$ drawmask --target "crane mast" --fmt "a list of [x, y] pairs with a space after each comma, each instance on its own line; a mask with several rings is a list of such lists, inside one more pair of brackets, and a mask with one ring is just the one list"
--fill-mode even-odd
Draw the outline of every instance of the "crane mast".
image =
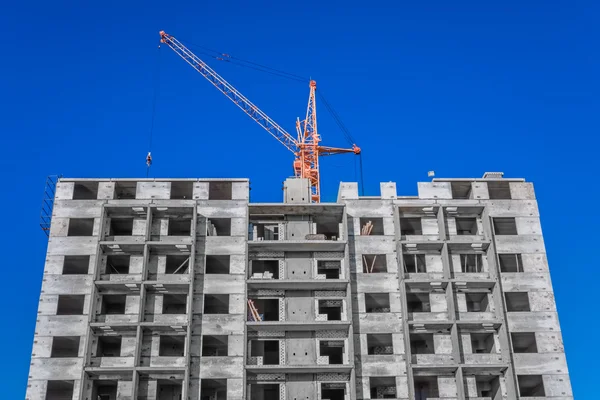
[[321, 139], [318, 133], [317, 126], [316, 101], [315, 97], [316, 83], [313, 79], [309, 83], [309, 96], [306, 117], [303, 121], [297, 120], [296, 125], [297, 137], [295, 138], [249, 100], [197, 56], [171, 35], [161, 31], [161, 42], [167, 45], [191, 66], [195, 69], [236, 105], [290, 151], [294, 154], [293, 170], [296, 177], [309, 179], [310, 185], [312, 202], [320, 202], [320, 181], [319, 156], [347, 153], [360, 154], [361, 149], [354, 144], [351, 149], [319, 146]]

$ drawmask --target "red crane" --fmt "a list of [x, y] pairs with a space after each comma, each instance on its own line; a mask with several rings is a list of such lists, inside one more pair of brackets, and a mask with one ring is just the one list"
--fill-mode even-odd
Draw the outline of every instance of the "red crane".
[[310, 92], [305, 120], [296, 120], [297, 137], [290, 134], [243, 95], [174, 37], [160, 30], [161, 42], [167, 45], [176, 53], [202, 75], [249, 116], [294, 154], [293, 170], [296, 177], [309, 179], [311, 188], [311, 197], [313, 202], [320, 202], [320, 183], [319, 156], [347, 153], [361, 154], [360, 148], [354, 144], [349, 148], [340, 148], [320, 146], [321, 139], [317, 127], [316, 98], [315, 100], [316, 82], [312, 79], [309, 84]]

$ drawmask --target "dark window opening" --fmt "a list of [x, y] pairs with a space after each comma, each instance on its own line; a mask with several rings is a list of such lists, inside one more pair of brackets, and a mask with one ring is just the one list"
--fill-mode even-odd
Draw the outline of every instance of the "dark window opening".
[[186, 314], [187, 312], [186, 305], [187, 307], [187, 295], [183, 294], [163, 294], [163, 305], [162, 314]]
[[98, 196], [98, 182], [76, 182], [74, 185], [73, 200], [96, 200]]
[[171, 186], [170, 199], [193, 199], [193, 182], [189, 181], [175, 181], [171, 182]]
[[465, 293], [466, 307], [467, 305], [467, 312], [485, 312], [489, 311], [490, 306], [488, 293], [472, 293], [468, 292], [470, 293]]
[[407, 296], [407, 307], [409, 313], [418, 312], [431, 312], [429, 293], [407, 293], [406, 298]]
[[390, 313], [390, 306], [389, 293], [365, 293], [365, 307], [367, 313]]
[[319, 352], [320, 356], [327, 356], [329, 359], [329, 365], [339, 365], [344, 363], [343, 357], [344, 351], [344, 341], [336, 340], [334, 341], [329, 340], [325, 341], [319, 341]]
[[47, 385], [45, 400], [70, 400], [73, 398], [74, 390], [74, 381], [48, 380]]
[[320, 235], [324, 235], [326, 240], [336, 240], [340, 237], [339, 228], [339, 222], [335, 219], [330, 219], [321, 217], [315, 220], [316, 226], [316, 234]]
[[456, 224], [457, 235], [477, 235], [478, 231], [477, 224], [477, 218], [455, 218]]
[[396, 381], [395, 377], [369, 377], [370, 391], [370, 398], [375, 399], [387, 398], [392, 399], [396, 399]]
[[514, 273], [520, 272], [524, 272], [522, 258], [521, 254], [500, 254], [498, 255], [500, 267], [501, 272]]
[[185, 336], [181, 335], [172, 336], [170, 335], [160, 335], [159, 352], [159, 356], [176, 357], [184, 357], [185, 340]]
[[345, 400], [346, 398], [345, 384], [341, 383], [333, 384], [329, 383], [321, 383], [321, 398], [329, 400]]
[[411, 354], [415, 355], [422, 354], [435, 354], [434, 338], [432, 333], [425, 333], [419, 334], [411, 333], [410, 338]]
[[408, 254], [403, 254], [404, 267], [405, 273], [426, 273], [426, 259], [425, 254]]
[[319, 300], [318, 305], [318, 313], [327, 315], [327, 321], [342, 321], [343, 301], [341, 300]]
[[476, 384], [477, 396], [492, 399], [496, 399], [499, 394], [500, 390], [500, 380], [498, 376], [488, 376], [484, 375], [482, 376], [475, 376]]
[[263, 357], [263, 365], [279, 365], [279, 340], [252, 340], [251, 342], [250, 355], [253, 357]]
[[52, 341], [51, 356], [49, 356], [53, 358], [72, 357], [77, 357], [79, 352], [80, 336], [54, 336]]
[[451, 182], [452, 198], [455, 199], [470, 199], [471, 197], [472, 186], [471, 182]]
[[[264, 384], [250, 384], [250, 396], [249, 400], [287, 400], [280, 398], [280, 384]], [[322, 398], [324, 399], [335, 400], [324, 397]]]
[[487, 182], [489, 197], [491, 199], [511, 199], [510, 185], [509, 182], [499, 182], [489, 181]]
[[507, 311], [510, 312], [525, 312], [530, 311], [530, 306], [529, 302], [528, 293], [524, 292], [506, 292], [505, 295]]
[[545, 397], [545, 391], [542, 376], [540, 375], [517, 375], [518, 381], [519, 392], [521, 397]]
[[165, 274], [185, 274], [189, 272], [189, 265], [190, 255], [167, 255], [166, 257]]
[[169, 218], [168, 223], [168, 236], [191, 236], [191, 229], [192, 219], [183, 219]]
[[494, 231], [496, 235], [518, 235], [515, 218], [493, 218]]
[[99, 336], [98, 339], [97, 351], [96, 353], [97, 357], [119, 357], [121, 354], [122, 337], [116, 336]]
[[341, 261], [327, 260], [317, 260], [317, 275], [325, 275], [325, 279], [340, 279], [341, 267]]
[[364, 217], [366, 218], [360, 218], [361, 235], [384, 235], [384, 231], [383, 218], [370, 218]]
[[461, 270], [462, 273], [480, 273], [483, 271], [483, 267], [482, 263], [483, 263], [481, 254], [460, 254]]
[[415, 400], [425, 400], [431, 398], [439, 398], [439, 388], [438, 383], [437, 376], [416, 376], [414, 379], [415, 396]]
[[269, 321], [279, 321], [279, 299], [249, 299], [249, 303], [251, 302], [256, 311], [258, 318], [259, 319], [255, 318], [254, 312], [253, 314], [249, 308], [248, 316], [247, 320], [252, 322]]
[[364, 254], [362, 257], [363, 273], [387, 273], [387, 262], [385, 254]]
[[423, 235], [421, 220], [421, 218], [400, 218], [400, 222], [401, 234], [402, 236], [411, 235]]
[[535, 333], [511, 333], [512, 343], [513, 349], [515, 353], [538, 353], [536, 340]]
[[204, 314], [229, 314], [229, 295], [225, 294], [226, 295], [210, 294], [206, 294], [204, 297]]
[[231, 218], [211, 218], [207, 220], [207, 236], [231, 236]]
[[65, 256], [64, 258], [62, 275], [69, 275], [88, 274], [89, 267], [90, 261], [90, 256]]
[[232, 182], [209, 182], [209, 200], [232, 200]]
[[115, 183], [115, 199], [136, 199], [137, 182], [123, 182], [119, 181]]
[[477, 354], [487, 354], [495, 352], [495, 342], [493, 333], [470, 333], [472, 353]]
[[69, 223], [67, 236], [93, 236], [94, 218], [70, 218]]
[[85, 295], [59, 295], [56, 315], [82, 315], [84, 306], [85, 299]]
[[228, 335], [217, 335], [213, 336], [207, 335], [202, 336], [202, 356], [207, 357], [228, 356]]
[[392, 334], [367, 334], [367, 354], [372, 355], [393, 355], [393, 341]]
[[102, 306], [101, 313], [107, 315], [120, 315], [125, 314], [126, 302], [126, 295], [102, 295]]
[[202, 379], [201, 382], [200, 396], [200, 400], [227, 400], [227, 379]]
[[107, 258], [105, 274], [128, 274], [130, 265], [130, 255], [108, 255]]
[[133, 233], [133, 224], [134, 218], [111, 218], [110, 223], [109, 236], [131, 236]]
[[230, 274], [230, 255], [206, 255], [206, 268], [205, 270], [206, 274]]

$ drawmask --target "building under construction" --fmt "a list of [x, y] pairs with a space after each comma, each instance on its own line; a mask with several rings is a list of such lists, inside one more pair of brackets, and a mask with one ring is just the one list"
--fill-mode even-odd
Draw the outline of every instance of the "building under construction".
[[28, 400], [231, 400], [478, 399], [573, 399], [533, 186], [521, 179], [504, 179], [501, 174], [486, 173], [482, 179], [438, 179], [418, 184], [418, 196], [398, 196], [395, 183], [381, 183], [379, 196], [359, 197], [357, 183], [341, 183], [337, 203], [312, 203], [308, 179], [287, 179], [282, 203], [249, 203], [248, 179], [138, 179], [60, 179], [57, 184], [27, 392]]

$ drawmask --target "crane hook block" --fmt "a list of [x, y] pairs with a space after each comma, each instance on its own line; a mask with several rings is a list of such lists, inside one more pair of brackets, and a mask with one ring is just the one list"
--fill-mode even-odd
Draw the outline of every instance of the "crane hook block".
[[148, 154], [146, 158], [146, 163], [148, 167], [150, 167], [152, 163], [152, 159], [151, 152], [148, 152]]

